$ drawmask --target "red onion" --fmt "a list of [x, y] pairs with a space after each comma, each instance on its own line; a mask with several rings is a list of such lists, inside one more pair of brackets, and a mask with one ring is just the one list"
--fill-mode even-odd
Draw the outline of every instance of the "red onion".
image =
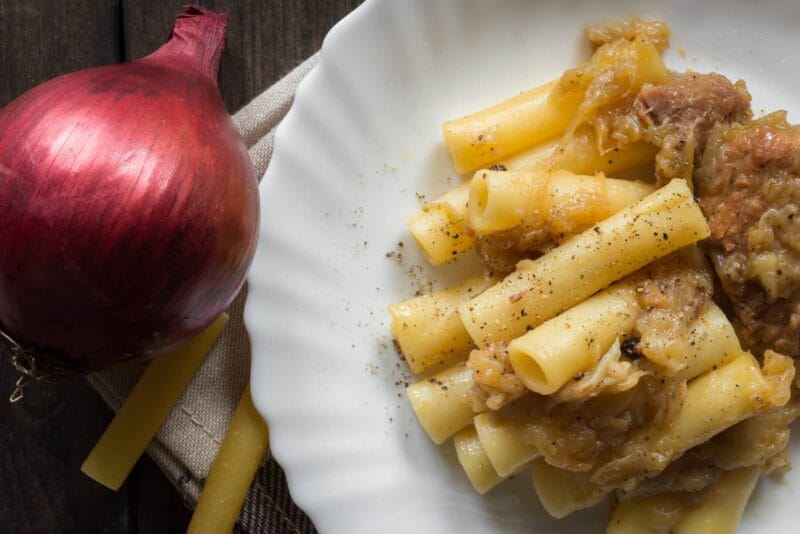
[[224, 45], [227, 16], [191, 6], [177, 20], [168, 42], [153, 54], [133, 62], [90, 69], [55, 78], [27, 92], [0, 111], [0, 328], [18, 364], [34, 375], [100, 369], [119, 362], [147, 358], [177, 346], [208, 326], [230, 303], [241, 287], [254, 253], [259, 214], [256, 177], [245, 146], [226, 111], [215, 80]]

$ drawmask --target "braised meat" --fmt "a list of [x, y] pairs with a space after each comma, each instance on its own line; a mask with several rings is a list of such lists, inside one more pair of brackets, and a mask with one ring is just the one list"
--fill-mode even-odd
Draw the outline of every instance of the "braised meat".
[[704, 149], [709, 132], [715, 124], [746, 120], [751, 117], [750, 96], [743, 82], [733, 83], [724, 76], [714, 73], [704, 74], [689, 73], [677, 75], [667, 84], [643, 87], [632, 106], [644, 126], [643, 138], [661, 149], [656, 158], [656, 174], [660, 183], [665, 183], [674, 178], [690, 179], [693, 169]]
[[706, 243], [723, 287], [741, 323], [740, 335], [744, 344], [757, 350], [769, 348], [800, 358], [800, 127], [788, 125], [783, 111], [745, 124], [719, 124], [712, 131], [700, 165], [695, 174], [695, 189], [702, 209], [709, 221], [712, 234]]

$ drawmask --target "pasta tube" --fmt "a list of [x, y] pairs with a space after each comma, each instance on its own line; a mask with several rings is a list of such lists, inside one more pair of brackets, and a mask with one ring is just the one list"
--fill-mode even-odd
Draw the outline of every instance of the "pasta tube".
[[391, 331], [412, 371], [418, 374], [432, 367], [464, 358], [468, 350], [474, 346], [458, 315], [458, 305], [469, 298], [478, 294], [486, 288], [490, 280], [483, 277], [476, 277], [452, 288], [417, 297], [390, 305], [389, 310], [392, 317]]
[[601, 289], [657, 259], [708, 236], [710, 230], [684, 179], [674, 181], [569, 240], [534, 261], [525, 260], [519, 263], [516, 270], [499, 283], [460, 306], [459, 313], [469, 334], [479, 347], [484, 348], [491, 342], [510, 341], [590, 296]]
[[511, 229], [524, 224], [532, 229], [543, 228], [553, 234], [571, 234], [605, 218], [653, 192], [654, 186], [640, 182], [607, 178], [601, 175], [593, 176], [576, 175], [568, 171], [556, 171], [550, 174], [538, 172], [516, 172], [483, 170], [477, 172], [470, 182], [469, 207], [469, 225], [479, 236]]
[[712, 487], [703, 502], [697, 507], [690, 510], [678, 521], [673, 530], [674, 534], [735, 534], [745, 507], [759, 477], [759, 467], [747, 467], [728, 471], [724, 471], [717, 482]]
[[474, 428], [470, 427], [461, 431], [454, 436], [453, 440], [458, 460], [468, 477], [473, 487], [479, 494], [483, 495], [504, 480], [494, 469], [482, 447], [481, 443]]
[[[433, 265], [441, 265], [451, 260], [459, 254], [473, 248], [475, 239], [465, 226], [470, 215], [469, 208], [470, 185], [468, 181], [410, 215], [407, 222], [410, 232], [426, 259]], [[591, 147], [574, 148], [555, 159], [555, 163], [547, 163], [557, 148], [548, 143], [539, 165], [529, 161], [522, 170], [527, 171], [563, 170], [585, 174], [600, 171], [607, 174], [628, 169], [639, 160], [625, 155], [629, 153], [645, 153], [638, 149], [631, 151], [625, 148], [615, 155], [601, 158], [606, 164], [592, 167], [596, 162], [594, 157], [579, 156], [580, 150], [597, 150]], [[605, 194], [604, 199], [610, 199], [613, 205], [608, 207], [603, 201], [594, 205], [604, 208], [602, 213], [596, 215], [586, 224], [590, 224], [615, 212], [652, 191], [652, 187], [639, 182], [609, 179], [602, 189]], [[569, 182], [568, 174], [557, 175], [550, 206], [558, 206], [560, 202], [566, 200], [566, 205], [574, 205], [574, 199], [566, 195], [571, 191], [569, 187], [558, 187], [559, 183]], [[594, 182], [590, 182], [588, 177], [583, 177], [575, 183], [584, 186], [595, 182], [595, 188], [604, 183], [593, 178]], [[473, 229], [480, 229], [480, 223], [472, 222]], [[582, 158], [590, 163], [575, 164]], [[486, 172], [495, 171], [478, 171], [476, 175]]]
[[582, 94], [575, 92], [557, 102], [552, 102], [549, 97], [558, 82], [552, 81], [460, 119], [445, 122], [442, 127], [444, 138], [457, 172], [462, 173], [481, 168], [523, 149], [560, 135], [570, 122], [582, 100]]
[[689, 335], [689, 344], [692, 350], [687, 354], [683, 363], [684, 367], [678, 372], [677, 377], [684, 380], [690, 380], [716, 367], [723, 365], [739, 356], [742, 351], [741, 347], [732, 325], [723, 312], [716, 304], [710, 301], [707, 307], [690, 328]]
[[229, 320], [228, 314], [224, 313], [198, 335], [173, 351], [158, 357], [151, 362], [81, 467], [84, 473], [99, 483], [113, 490], [118, 490], [144, 451], [179, 400], [194, 375], [205, 360], [208, 353], [214, 346]]
[[610, 517], [607, 529], [607, 534], [659, 534], [671, 532], [671, 528], [679, 520], [685, 509], [684, 502], [686, 496], [679, 493], [666, 493], [633, 498], [626, 501], [617, 503]]
[[536, 447], [526, 442], [524, 436], [526, 424], [505, 419], [485, 411], [474, 418], [474, 426], [484, 452], [497, 474], [504, 478], [509, 477], [528, 464], [539, 455]]
[[[762, 371], [754, 357], [748, 353], [741, 353], [735, 359], [689, 382], [683, 404], [674, 419], [663, 427], [643, 427], [625, 444], [615, 460], [602, 465], [593, 472], [573, 472], [550, 466], [541, 460], [534, 461], [534, 485], [547, 511], [557, 518], [600, 502], [605, 492], [602, 488], [613, 485], [624, 487], [626, 470], [632, 469], [633, 483], [642, 473], [643, 465], [631, 465], [631, 451], [646, 451], [646, 472], [650, 475], [656, 474], [689, 449], [706, 441], [722, 431], [751, 416], [785, 404], [791, 395], [789, 389], [794, 373], [794, 366], [789, 358], [769, 352]], [[635, 452], [637, 458], [643, 453]]]
[[658, 150], [654, 145], [641, 141], [625, 144], [602, 152], [598, 150], [596, 140], [590, 130], [562, 140], [554, 140], [539, 144], [502, 160], [502, 164], [508, 171], [540, 171], [564, 169], [579, 174], [588, 174], [599, 172], [612, 176], [624, 171], [652, 163]]
[[524, 219], [543, 218], [538, 206], [540, 198], [546, 195], [548, 183], [548, 174], [540, 172], [515, 172], [483, 170], [476, 172], [469, 184], [469, 225], [479, 236], [513, 228], [523, 223]]
[[468, 214], [467, 204], [469, 196], [469, 185], [466, 181], [458, 187], [446, 193], [438, 199], [426, 205], [420, 210], [411, 214], [408, 218], [407, 223], [409, 230], [426, 259], [433, 265], [440, 265], [449, 261], [458, 254], [472, 248], [474, 244], [474, 240], [466, 230], [466, 222]]
[[[689, 449], [706, 441], [726, 429], [747, 418], [775, 407], [785, 405], [790, 396], [790, 385], [794, 375], [794, 366], [790, 358], [767, 351], [763, 373], [754, 357], [748, 353], [743, 353], [732, 361], [689, 382], [683, 403], [674, 418], [666, 425], [641, 428], [621, 449], [611, 461], [598, 468], [592, 478], [598, 484], [624, 487], [644, 473], [648, 476], [659, 472], [675, 459]], [[631, 465], [630, 451], [647, 450], [647, 460], [643, 466]]]
[[[667, 426], [652, 432], [646, 432], [653, 453], [669, 459], [667, 463], [689, 449], [706, 441], [723, 430], [746, 418], [774, 407], [784, 405], [789, 399], [789, 384], [791, 380], [775, 383], [763, 375], [755, 358], [747, 352], [732, 361], [691, 381], [688, 386], [684, 402], [675, 419]], [[790, 359], [788, 364], [794, 376], [794, 369]]]
[[693, 497], [684, 493], [668, 493], [634, 498], [617, 504], [610, 518], [607, 530], [608, 534], [630, 534], [670, 532], [674, 534], [735, 534], [744, 509], [759, 477], [758, 467], [749, 467], [728, 471], [723, 471], [718, 481], [709, 488], [699, 504], [692, 506], [689, 500]]
[[591, 482], [589, 472], [576, 472], [551, 466], [541, 459], [537, 459], [532, 462], [532, 479], [534, 488], [542, 505], [551, 516], [558, 519], [563, 518], [575, 511], [589, 507], [602, 501], [606, 493], [600, 488]]
[[462, 363], [409, 386], [406, 391], [414, 411], [422, 427], [436, 444], [441, 444], [455, 433], [471, 424], [474, 416], [471, 402], [470, 391], [473, 384], [472, 371], [463, 364]]
[[[574, 169], [571, 167], [557, 167], [555, 163], [557, 159], [562, 143], [561, 139], [556, 138], [542, 143], [537, 144], [523, 151], [500, 160], [499, 166], [501, 165], [505, 170], [513, 172], [545, 172], [559, 168], [565, 168], [570, 171], [583, 173], [583, 169]], [[594, 168], [586, 171], [586, 174], [594, 172]]]
[[204, 534], [216, 532], [229, 532], [233, 530], [257, 470], [268, 448], [269, 434], [267, 426], [264, 420], [254, 407], [249, 384], [242, 395], [203, 488], [190, 523], [187, 529], [187, 534]]
[[655, 45], [646, 39], [616, 40], [599, 47], [587, 63], [564, 73], [560, 79], [522, 93], [512, 98], [479, 112], [460, 119], [446, 122], [442, 127], [445, 140], [457, 171], [466, 172], [486, 166], [524, 149], [560, 135], [567, 130], [570, 136], [579, 125], [589, 120], [599, 109], [636, 94], [644, 83], [665, 83], [670, 77]]
[[655, 186], [638, 181], [607, 178], [602, 175], [587, 176], [574, 174], [568, 171], [561, 170], [552, 172], [548, 184], [547, 195], [541, 200], [544, 206], [543, 210], [548, 216], [551, 231], [555, 233], [573, 234], [629, 206], [655, 191]]
[[511, 342], [508, 347], [509, 357], [515, 373], [527, 388], [539, 394], [548, 395], [554, 393], [576, 375], [593, 367], [617, 339], [624, 337], [632, 331], [635, 325], [638, 307], [634, 292], [626, 283], [620, 283], [597, 294], [544, 323]]

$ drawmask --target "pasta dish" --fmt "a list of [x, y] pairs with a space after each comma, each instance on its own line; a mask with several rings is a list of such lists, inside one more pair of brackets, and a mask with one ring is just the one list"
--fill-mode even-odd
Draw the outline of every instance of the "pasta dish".
[[527, 473], [545, 510], [557, 519], [610, 498], [609, 533], [670, 532], [735, 532], [758, 477], [788, 470], [789, 425], [800, 412], [794, 358], [800, 358], [800, 215], [800, 143], [800, 127], [788, 124], [784, 110], [753, 118], [747, 86], [717, 73], [671, 72], [661, 57], [669, 45], [669, 29], [663, 22], [632, 19], [588, 27], [587, 34], [595, 48], [591, 58], [554, 80], [441, 127], [456, 171], [469, 177], [464, 183], [410, 215], [406, 224], [428, 262], [439, 266], [467, 253], [479, 255], [486, 274], [390, 306], [392, 335], [417, 380], [406, 391], [421, 426], [437, 445], [451, 441], [473, 489], [482, 494], [514, 475]]

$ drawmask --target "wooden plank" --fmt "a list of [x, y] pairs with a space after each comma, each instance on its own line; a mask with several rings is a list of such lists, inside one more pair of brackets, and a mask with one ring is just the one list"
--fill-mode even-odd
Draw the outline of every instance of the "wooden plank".
[[[23, 402], [11, 405], [7, 400], [17, 376], [3, 354], [0, 361], [0, 462], [0, 530], [11, 532], [130, 532], [132, 518], [127, 487], [118, 493], [111, 493], [84, 477], [78, 468], [91, 443], [110, 420], [111, 412], [81, 377], [30, 387]], [[0, 0], [0, 107], [28, 89], [58, 75], [88, 67], [117, 62], [122, 56], [120, 51], [121, 35], [117, 0], [91, 0], [18, 2], [14, 0]]]
[[4, 355], [0, 359], [0, 449], [3, 453], [0, 457], [0, 532], [45, 532], [168, 533], [185, 531], [191, 514], [180, 496], [149, 457], [143, 457], [129, 479], [118, 492], [113, 492], [85, 477], [79, 469], [84, 458], [110, 421], [112, 413], [82, 377], [67, 378], [53, 383], [35, 383], [27, 386], [24, 400], [12, 405], [7, 399], [17, 377]]
[[[220, 87], [230, 101], [226, 100], [230, 110], [235, 111], [280, 78], [310, 55], [318, 50], [328, 29], [358, 5], [360, 0], [298, 0], [278, 2], [265, 2], [258, 0], [206, 0], [202, 3], [210, 8], [228, 13], [232, 19], [226, 53], [220, 72]], [[243, 77], [239, 73], [247, 73]]]
[[0, 476], [0, 532], [95, 532], [126, 533], [132, 531], [134, 510], [129, 507], [130, 487], [125, 486], [116, 494], [86, 478], [78, 468], [91, 445], [108, 423], [112, 414], [81, 376], [55, 382], [30, 384], [26, 389], [24, 400], [12, 405], [7, 399], [18, 376], [4, 355], [0, 360]]
[[[233, 113], [318, 49], [329, 28], [359, 4], [361, 0], [286, 0], [282, 2], [266, 2], [259, 0], [202, 0], [200, 4], [212, 9], [227, 12], [230, 18], [226, 48], [220, 67], [219, 83], [223, 98], [229, 111]], [[168, 34], [176, 13], [181, 12], [183, 1], [135, 0], [123, 0], [124, 35], [125, 49], [128, 59], [140, 58], [159, 47]]]
[[176, 15], [183, 12], [183, 7], [187, 2], [172, 0], [121, 0], [122, 34], [125, 60], [131, 60], [140, 58], [149, 54], [158, 48], [166, 41], [173, 26]]
[[139, 462], [132, 474], [132, 478], [130, 482], [134, 488], [132, 493], [135, 500], [131, 502], [131, 508], [136, 511], [136, 527], [130, 531], [140, 534], [163, 534], [182, 533], [186, 531], [191, 517], [191, 512], [182, 498], [149, 456], [144, 456]]
[[0, 0], [0, 107], [5, 105], [18, 95], [46, 80], [62, 74], [92, 66], [114, 63], [121, 59], [120, 47], [121, 35], [118, 12], [120, 0], [73, 0], [66, 2], [55, 0], [20, 1], [16, 0]]

